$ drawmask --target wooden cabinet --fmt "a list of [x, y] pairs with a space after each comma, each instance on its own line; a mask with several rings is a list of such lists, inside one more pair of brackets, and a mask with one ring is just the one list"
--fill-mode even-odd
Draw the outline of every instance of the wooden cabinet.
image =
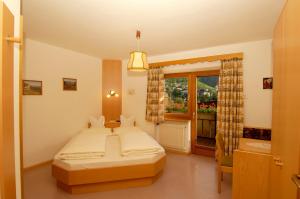
[[300, 98], [299, 87], [300, 65], [300, 0], [288, 0], [283, 10], [274, 30], [273, 41], [273, 70], [274, 76], [273, 93], [272, 136], [272, 154], [274, 158], [272, 162], [270, 184], [271, 188], [270, 193], [270, 198], [275, 199], [297, 199], [297, 189], [295, 184], [291, 180], [292, 175], [300, 172], [299, 164], [300, 152], [300, 124], [299, 120], [300, 116]]
[[233, 199], [269, 199], [270, 186], [269, 185], [270, 171], [270, 167], [272, 163], [271, 148], [270, 141], [264, 141], [244, 138], [240, 140], [240, 145], [239, 149], [234, 151], [233, 160]]
[[15, 169], [14, 138], [14, 110], [13, 77], [13, 66], [14, 44], [12, 40], [8, 41], [8, 37], [14, 36], [14, 17], [5, 4], [1, 0], [0, 7], [0, 47], [0, 111], [0, 178], [0, 198], [5, 199], [15, 199], [16, 197]]

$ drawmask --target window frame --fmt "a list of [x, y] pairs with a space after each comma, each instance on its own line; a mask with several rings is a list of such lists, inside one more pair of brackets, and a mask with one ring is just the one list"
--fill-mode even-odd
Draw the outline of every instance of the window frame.
[[164, 113], [164, 116], [166, 120], [175, 120], [173, 121], [180, 120], [192, 120], [197, 117], [195, 117], [197, 96], [196, 92], [192, 92], [193, 90], [196, 91], [197, 87], [196, 83], [197, 79], [197, 77], [206, 76], [219, 76], [221, 70], [217, 69], [213, 69], [215, 70], [204, 70], [202, 71], [188, 72], [172, 73], [164, 74], [164, 79], [171, 78], [187, 78], [188, 80], [188, 112], [186, 113]]
[[192, 81], [192, 77], [191, 73], [171, 73], [169, 74], [165, 74], [164, 77], [165, 79], [174, 78], [187, 78], [188, 82], [188, 102], [187, 107], [188, 111], [185, 113], [164, 113], [164, 117], [167, 119], [191, 119], [192, 114], [191, 105], [191, 95], [192, 87], [191, 89], [192, 84], [191, 79]]

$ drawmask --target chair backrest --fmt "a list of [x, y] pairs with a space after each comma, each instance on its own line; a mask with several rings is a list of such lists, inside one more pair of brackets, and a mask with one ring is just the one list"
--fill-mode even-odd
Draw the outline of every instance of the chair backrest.
[[224, 150], [225, 146], [224, 142], [223, 135], [219, 133], [217, 133], [216, 137], [217, 153], [217, 159], [220, 160], [224, 155]]

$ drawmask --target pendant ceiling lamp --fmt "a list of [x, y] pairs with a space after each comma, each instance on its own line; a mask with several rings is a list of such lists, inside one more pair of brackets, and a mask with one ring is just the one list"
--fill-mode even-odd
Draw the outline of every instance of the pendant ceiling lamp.
[[130, 57], [128, 63], [128, 70], [131, 71], [144, 71], [149, 69], [149, 66], [147, 60], [147, 56], [145, 52], [140, 51], [140, 39], [141, 33], [138, 29], [136, 33], [137, 45], [137, 51], [134, 51], [130, 53]]

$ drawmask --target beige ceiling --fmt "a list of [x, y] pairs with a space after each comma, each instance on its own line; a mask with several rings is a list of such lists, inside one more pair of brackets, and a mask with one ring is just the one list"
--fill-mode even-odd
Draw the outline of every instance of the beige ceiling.
[[141, 43], [142, 49], [152, 55], [160, 54], [226, 44], [271, 38], [273, 29], [282, 8], [285, 0], [23, 0], [23, 12], [25, 23], [25, 31], [26, 37], [70, 49], [101, 58], [127, 58], [130, 51], [136, 48], [135, 31], [138, 27], [142, 32], [142, 38]]

